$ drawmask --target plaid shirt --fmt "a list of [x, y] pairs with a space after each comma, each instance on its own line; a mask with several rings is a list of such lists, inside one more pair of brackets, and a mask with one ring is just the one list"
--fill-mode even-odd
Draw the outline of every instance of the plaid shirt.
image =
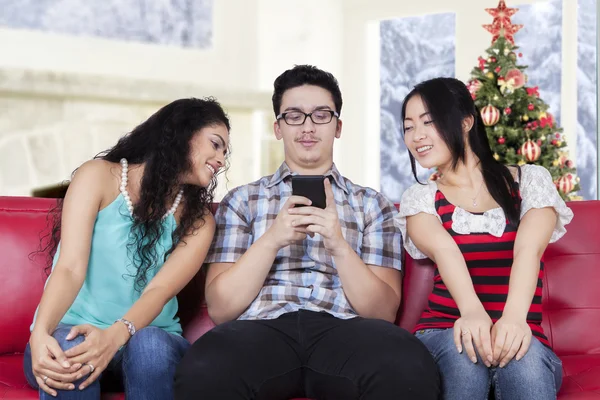
[[[325, 249], [319, 234], [312, 238], [308, 237], [304, 241], [280, 249], [258, 296], [238, 319], [274, 319], [283, 314], [301, 309], [320, 312], [324, 311], [344, 320], [358, 315], [345, 296], [333, 259]], [[268, 230], [292, 192], [291, 179], [292, 173], [284, 162], [274, 175], [264, 177], [254, 182], [234, 189], [223, 198], [216, 213], [217, 230], [206, 263], [235, 263], [253, 243]], [[401, 270], [401, 233], [394, 223], [394, 217], [397, 212], [395, 206], [381, 194], [372, 189], [359, 186], [344, 178], [334, 165], [326, 175], [333, 178], [332, 188], [337, 207], [342, 233], [346, 240], [366, 264]]]

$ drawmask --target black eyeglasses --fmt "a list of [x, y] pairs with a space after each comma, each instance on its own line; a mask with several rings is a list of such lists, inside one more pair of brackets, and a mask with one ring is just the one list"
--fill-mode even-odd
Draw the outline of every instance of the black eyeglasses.
[[275, 118], [278, 120], [283, 119], [289, 125], [303, 125], [305, 122], [308, 116], [314, 124], [328, 124], [334, 117], [339, 118], [339, 114], [337, 112], [330, 110], [316, 110], [310, 113], [306, 113], [299, 111], [294, 111], [282, 113]]

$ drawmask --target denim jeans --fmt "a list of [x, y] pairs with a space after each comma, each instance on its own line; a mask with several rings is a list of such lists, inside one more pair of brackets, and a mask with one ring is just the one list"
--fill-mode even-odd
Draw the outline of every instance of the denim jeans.
[[[121, 379], [127, 400], [164, 400], [173, 399], [173, 385], [175, 369], [177, 365], [190, 345], [185, 338], [167, 332], [160, 328], [149, 326], [138, 331], [130, 338], [129, 342], [116, 353], [104, 372], [112, 374]], [[100, 377], [82, 391], [77, 388], [87, 379], [87, 375], [74, 383], [75, 390], [57, 390], [57, 399], [72, 400], [100, 400]], [[71, 348], [83, 342], [86, 338], [81, 335], [72, 340], [66, 340], [67, 335], [73, 325], [59, 324], [53, 335], [63, 350]], [[25, 351], [24, 360], [24, 370], [27, 381], [34, 388], [39, 390], [41, 400], [56, 399], [39, 388], [32, 370], [31, 350], [28, 343]]]
[[491, 386], [494, 387], [495, 400], [547, 400], [556, 399], [562, 380], [562, 363], [552, 350], [542, 344], [534, 336], [526, 355], [519, 361], [513, 359], [505, 367], [486, 367], [478, 354], [478, 361], [475, 365], [468, 357], [464, 348], [462, 353], [458, 353], [453, 338], [453, 329], [430, 329], [416, 332], [416, 336], [426, 345], [436, 362], [441, 376], [443, 399], [448, 400], [487, 400]]

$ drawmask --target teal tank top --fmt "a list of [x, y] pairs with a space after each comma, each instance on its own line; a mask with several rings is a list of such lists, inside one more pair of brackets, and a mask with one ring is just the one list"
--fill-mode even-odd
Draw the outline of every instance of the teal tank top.
[[[127, 246], [133, 221], [122, 193], [111, 204], [99, 211], [94, 224], [91, 247], [86, 277], [82, 287], [73, 303], [64, 316], [60, 323], [72, 325], [90, 324], [104, 330], [125, 314], [140, 297], [142, 292], [135, 288], [136, 269], [133, 265]], [[181, 335], [182, 329], [177, 315], [178, 307], [177, 298], [173, 297], [163, 308], [161, 312], [150, 324], [171, 333]], [[172, 246], [172, 234], [176, 227], [176, 221], [171, 213], [163, 221], [164, 226], [163, 233], [157, 243], [158, 260], [155, 268], [147, 273], [147, 283], [155, 276], [163, 265], [164, 255]], [[60, 250], [60, 243], [53, 262], [52, 270], [55, 267]], [[33, 330], [37, 313], [37, 309], [30, 329]]]

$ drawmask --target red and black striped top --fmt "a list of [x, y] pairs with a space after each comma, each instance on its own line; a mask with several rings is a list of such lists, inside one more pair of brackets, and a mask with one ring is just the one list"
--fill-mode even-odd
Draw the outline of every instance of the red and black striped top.
[[[454, 239], [463, 255], [477, 295], [494, 323], [501, 317], [508, 295], [510, 273], [514, 255], [513, 250], [518, 226], [507, 221], [504, 232], [501, 237], [496, 237], [488, 233], [473, 233], [465, 235], [458, 234], [452, 230], [452, 216], [456, 207], [447, 200], [441, 191], [437, 190], [435, 197], [435, 208], [442, 221], [444, 227]], [[452, 328], [460, 313], [436, 267], [433, 290], [428, 299], [428, 307], [423, 313], [414, 331], [425, 329]], [[535, 294], [527, 316], [527, 322], [536, 338], [546, 346], [550, 346], [541, 326], [542, 318], [542, 290], [543, 262], [541, 262]], [[515, 195], [520, 196], [517, 190]]]

